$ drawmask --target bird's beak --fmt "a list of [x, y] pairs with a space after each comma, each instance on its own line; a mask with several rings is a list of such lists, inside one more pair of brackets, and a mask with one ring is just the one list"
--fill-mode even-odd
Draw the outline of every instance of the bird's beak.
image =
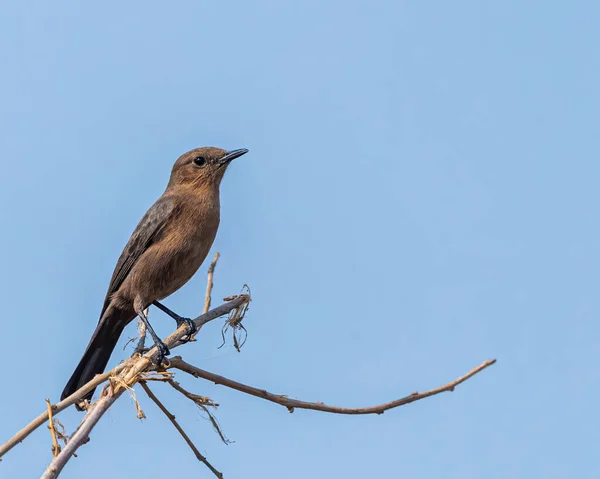
[[233, 160], [245, 154], [250, 150], [243, 148], [242, 149], [238, 149], [227, 152], [226, 155], [219, 160], [219, 166], [223, 166], [227, 164]]

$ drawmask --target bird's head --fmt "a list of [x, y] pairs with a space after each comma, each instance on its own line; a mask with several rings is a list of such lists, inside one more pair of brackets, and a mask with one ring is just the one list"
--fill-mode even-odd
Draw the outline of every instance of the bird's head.
[[189, 151], [180, 156], [176, 161], [172, 169], [170, 180], [167, 188], [175, 186], [204, 187], [218, 187], [230, 162], [248, 152], [248, 149], [239, 149], [228, 151], [214, 147], [201, 147]]

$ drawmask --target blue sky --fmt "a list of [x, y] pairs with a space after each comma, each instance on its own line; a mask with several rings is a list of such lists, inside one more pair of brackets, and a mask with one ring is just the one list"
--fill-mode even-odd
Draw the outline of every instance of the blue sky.
[[[303, 477], [526, 478], [597, 477], [600, 473], [597, 399], [600, 389], [597, 361], [600, 338], [598, 286], [600, 260], [598, 213], [600, 110], [599, 4], [592, 2], [394, 2], [390, 1], [218, 2], [57, 2], [4, 2], [0, 19], [0, 130], [2, 134], [0, 281], [4, 362], [0, 442], [6, 439], [43, 410], [46, 396], [56, 401], [94, 329], [114, 263], [138, 220], [164, 189], [173, 161], [186, 150], [204, 145], [251, 150], [231, 167], [222, 184], [222, 224], [213, 250], [223, 254], [216, 273], [215, 302], [249, 283], [254, 300], [245, 321], [250, 336], [241, 353], [220, 345], [220, 321], [204, 329], [200, 342], [177, 350], [190, 362], [220, 374], [293, 397], [349, 406], [371, 405], [445, 383], [491, 357], [499, 363], [454, 391], [377, 416], [352, 417], [286, 409], [221, 387], [179, 376], [182, 385], [221, 404], [217, 416], [232, 445], [223, 446], [199, 411], [164, 386], [154, 388], [225, 478]], [[138, 422], [132, 402], [124, 397], [106, 416], [61, 478], [134, 477], [211, 477], [152, 403], [138, 390], [147, 419]], [[50, 437], [42, 428], [2, 460], [0, 477], [38, 477], [50, 459]], [[193, 316], [202, 310], [206, 264], [191, 282], [164, 302], [181, 314]], [[154, 310], [149, 317], [162, 336], [173, 330], [170, 320]], [[82, 415], [68, 410], [59, 417], [71, 432]], [[114, 365], [129, 354], [119, 347], [110, 361]], [[129, 328], [120, 343], [136, 333]]]

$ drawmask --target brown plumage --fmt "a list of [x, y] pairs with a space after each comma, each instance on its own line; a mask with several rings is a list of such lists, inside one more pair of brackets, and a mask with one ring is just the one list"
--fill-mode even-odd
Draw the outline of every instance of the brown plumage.
[[[185, 284], [197, 271], [208, 254], [216, 235], [220, 220], [219, 186], [230, 161], [246, 153], [246, 149], [227, 151], [212, 147], [203, 147], [184, 153], [174, 164], [169, 182], [164, 193], [146, 213], [137, 226], [120, 256], [110, 281], [99, 322], [84, 354], [61, 395], [61, 399], [66, 398], [98, 374], [102, 373], [124, 328], [138, 315], [146, 322], [149, 331], [163, 355], [169, 351], [160, 341], [148, 323], [143, 311], [153, 304], [172, 316], [179, 322], [187, 320], [178, 316], [157, 302], [173, 293]], [[82, 399], [90, 399], [95, 391], [91, 391]]]

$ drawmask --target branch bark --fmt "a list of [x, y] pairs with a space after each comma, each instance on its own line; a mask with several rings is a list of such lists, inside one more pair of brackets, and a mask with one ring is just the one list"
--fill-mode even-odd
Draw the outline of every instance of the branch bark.
[[178, 369], [192, 375], [197, 378], [202, 378], [210, 381], [239, 391], [254, 396], [282, 405], [292, 412], [297, 408], [315, 410], [331, 413], [352, 415], [369, 414], [381, 414], [387, 410], [401, 406], [448, 391], [453, 391], [455, 387], [496, 362], [495, 359], [486, 361], [466, 374], [443, 386], [421, 393], [415, 392], [403, 398], [375, 406], [359, 408], [349, 408], [326, 405], [320, 402], [310, 402], [292, 399], [284, 395], [274, 394], [262, 389], [243, 384], [196, 367], [184, 361], [179, 356], [171, 359], [171, 367]]

